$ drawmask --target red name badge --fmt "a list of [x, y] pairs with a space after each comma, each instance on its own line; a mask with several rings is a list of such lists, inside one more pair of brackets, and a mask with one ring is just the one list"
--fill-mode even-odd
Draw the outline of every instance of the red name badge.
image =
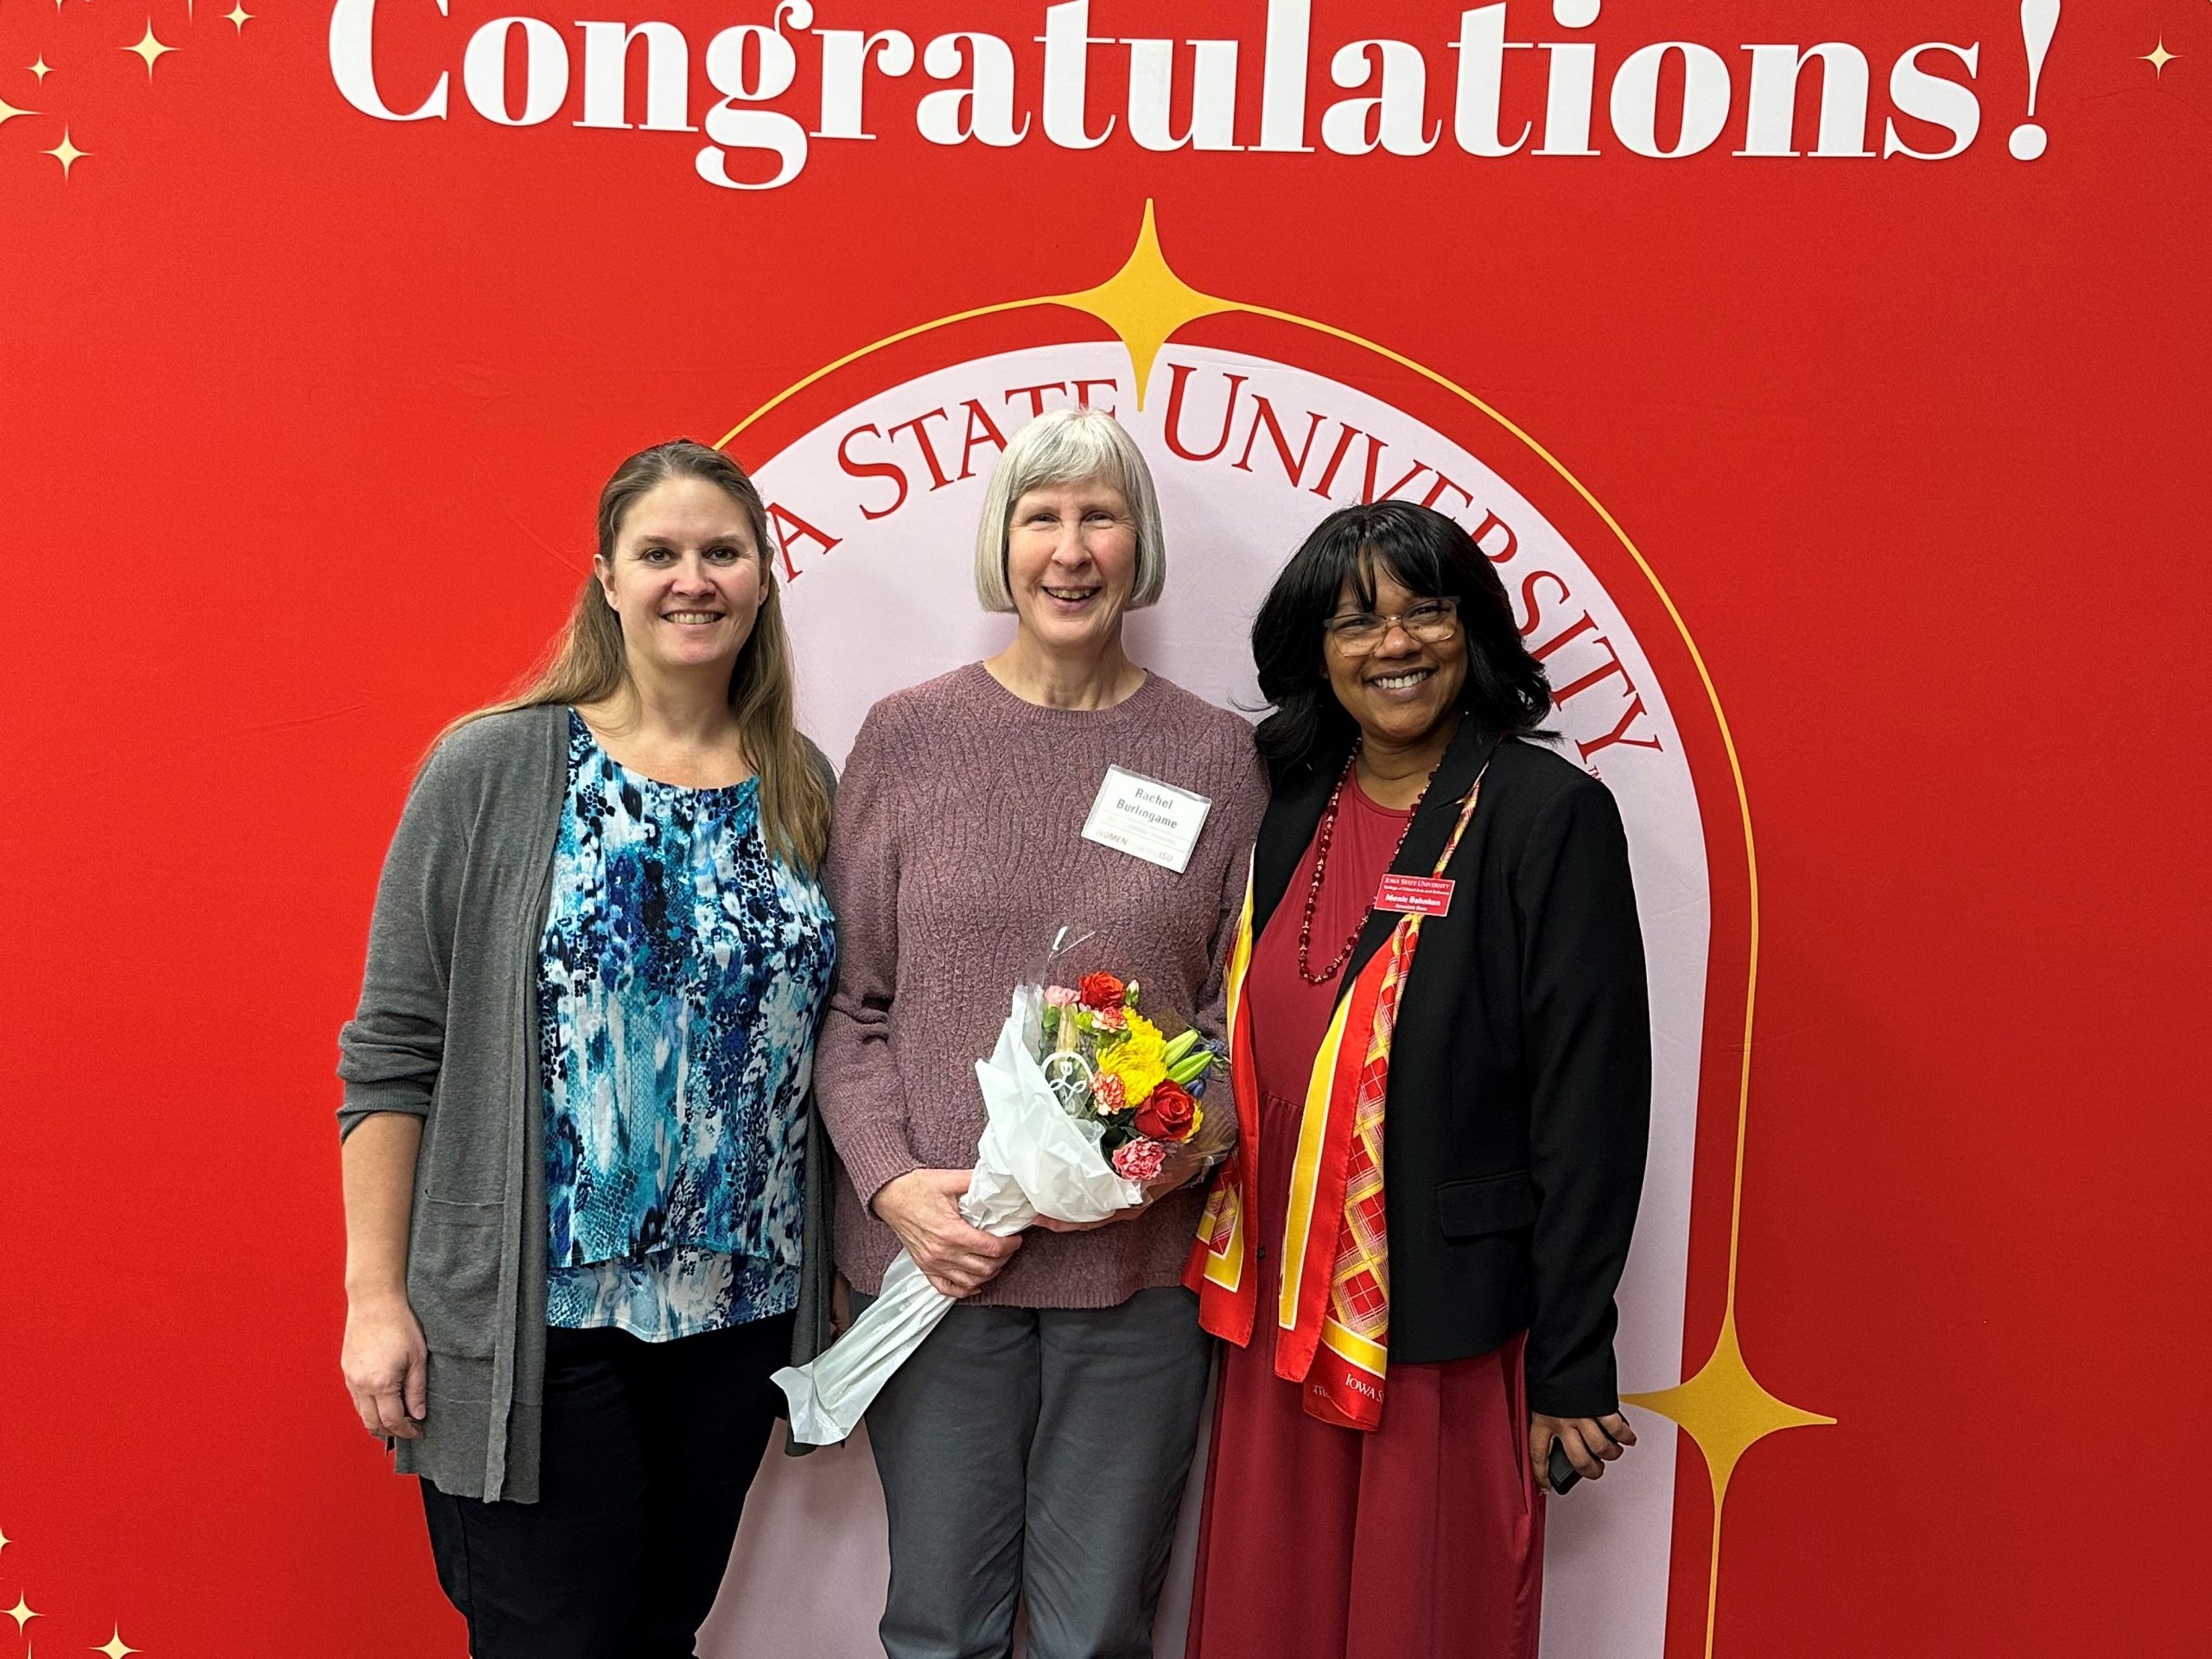
[[1375, 902], [1376, 908], [1388, 911], [1441, 916], [1448, 912], [1455, 883], [1452, 879], [1422, 877], [1403, 874], [1386, 874], [1382, 880]]

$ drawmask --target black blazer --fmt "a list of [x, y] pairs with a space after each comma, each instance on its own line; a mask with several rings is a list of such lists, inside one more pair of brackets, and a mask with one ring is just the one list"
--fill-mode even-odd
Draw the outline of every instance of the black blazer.
[[[1649, 1021], [1644, 959], [1621, 818], [1605, 785], [1549, 750], [1512, 739], [1498, 745], [1463, 721], [1415, 817], [1392, 870], [1428, 876], [1485, 758], [1481, 803], [1446, 873], [1457, 883], [1448, 914], [1427, 918], [1398, 1010], [1385, 1110], [1385, 1184], [1390, 1259], [1389, 1354], [1395, 1361], [1440, 1362], [1489, 1352], [1524, 1328], [1529, 1407], [1558, 1416], [1596, 1416], [1618, 1409], [1613, 1295], [1624, 1264], [1643, 1182], [1650, 1091]], [[1350, 752], [1347, 740], [1304, 776], [1279, 781], [1258, 836], [1254, 865], [1254, 937], [1283, 899]], [[1398, 917], [1376, 912], [1338, 982], [1348, 985], [1386, 939]]]

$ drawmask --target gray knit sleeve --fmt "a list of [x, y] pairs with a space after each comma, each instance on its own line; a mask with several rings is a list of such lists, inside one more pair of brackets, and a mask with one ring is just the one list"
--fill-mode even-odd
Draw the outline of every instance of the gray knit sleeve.
[[450, 963], [460, 892], [468, 850], [466, 768], [447, 745], [430, 756], [416, 780], [385, 861], [373, 911], [362, 988], [356, 1014], [340, 1031], [339, 1074], [346, 1085], [339, 1115], [341, 1140], [372, 1113], [394, 1111], [427, 1116], [442, 1064]]

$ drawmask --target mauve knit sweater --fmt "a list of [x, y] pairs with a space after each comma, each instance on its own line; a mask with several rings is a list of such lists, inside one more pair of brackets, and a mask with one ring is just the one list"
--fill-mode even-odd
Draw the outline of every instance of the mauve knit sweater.
[[[855, 1287], [874, 1294], [899, 1242], [866, 1204], [885, 1183], [916, 1167], [969, 1168], [985, 1118], [973, 1065], [994, 1048], [1013, 988], [1039, 966], [1059, 923], [1096, 929], [1079, 963], [1140, 981], [1142, 1011], [1171, 1034], [1193, 1022], [1211, 1036], [1221, 1032], [1223, 974], [1244, 894], [1250, 847], [1266, 802], [1266, 785], [1248, 724], [1154, 675], [1122, 703], [1098, 711], [1039, 708], [1007, 691], [982, 664], [972, 664], [877, 702], [856, 737], [837, 794], [827, 876], [840, 932], [837, 979], [817, 1043], [815, 1082], [823, 1117], [843, 1164], [836, 1210], [836, 1262]], [[980, 1304], [1048, 1307], [1110, 1307], [1141, 1289], [1177, 1283], [1195, 1231], [1204, 1188], [1195, 1185], [1134, 1218], [1077, 1235], [1031, 1229], [1007, 1267], [970, 1300]], [[1182, 875], [1082, 838], [1081, 830], [1109, 764], [1211, 798], [1211, 811]], [[1205, 1103], [1226, 1109], [1226, 1075]]]

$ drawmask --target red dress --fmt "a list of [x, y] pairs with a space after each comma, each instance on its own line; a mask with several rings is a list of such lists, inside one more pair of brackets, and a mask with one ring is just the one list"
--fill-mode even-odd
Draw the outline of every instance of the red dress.
[[[1274, 1374], [1274, 1315], [1291, 1160], [1312, 1065], [1344, 982], [1343, 970], [1315, 988], [1298, 972], [1298, 938], [1316, 849], [1311, 844], [1255, 948], [1246, 982], [1261, 1098], [1261, 1154], [1255, 1179], [1259, 1319], [1249, 1347], [1224, 1346], [1185, 1656], [1198, 1659], [1535, 1659], [1541, 1588], [1543, 1498], [1529, 1471], [1521, 1338], [1492, 1353], [1440, 1364], [1390, 1363], [1380, 1428], [1371, 1433], [1330, 1426], [1306, 1414], [1302, 1388]], [[1411, 815], [1377, 806], [1351, 780], [1344, 790], [1325, 884], [1316, 907], [1308, 957], [1318, 969], [1358, 929]]]

